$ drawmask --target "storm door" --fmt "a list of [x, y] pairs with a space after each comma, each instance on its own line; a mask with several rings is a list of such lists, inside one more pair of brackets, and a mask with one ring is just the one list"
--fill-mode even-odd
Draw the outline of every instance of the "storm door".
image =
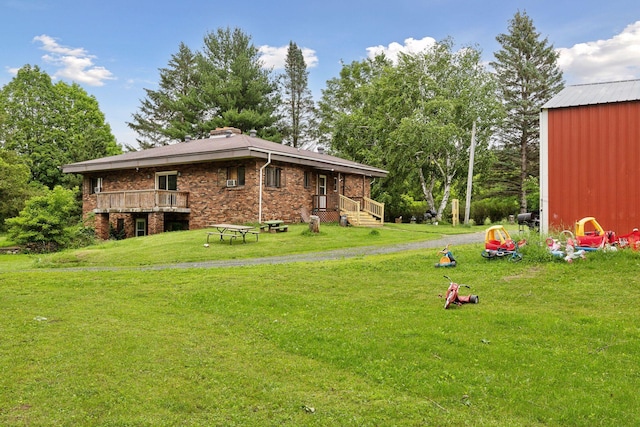
[[322, 210], [326, 210], [327, 204], [327, 175], [318, 175], [318, 209]]

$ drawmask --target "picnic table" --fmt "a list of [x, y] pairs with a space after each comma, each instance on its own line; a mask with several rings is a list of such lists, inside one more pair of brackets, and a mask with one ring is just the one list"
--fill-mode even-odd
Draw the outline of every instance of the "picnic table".
[[242, 237], [243, 243], [246, 243], [246, 234], [254, 234], [256, 237], [256, 241], [258, 241], [259, 232], [255, 230], [253, 226], [247, 226], [231, 224], [222, 224], [210, 224], [209, 227], [216, 228], [217, 231], [213, 231], [207, 232], [207, 243], [209, 243], [209, 239], [211, 235], [219, 235], [221, 241], [224, 241], [224, 237], [228, 237], [230, 244], [238, 237]]
[[261, 230], [265, 230], [271, 232], [285, 232], [288, 230], [288, 226], [284, 225], [284, 221], [282, 220], [270, 220], [268, 221], [264, 221], [262, 227], [261, 225]]

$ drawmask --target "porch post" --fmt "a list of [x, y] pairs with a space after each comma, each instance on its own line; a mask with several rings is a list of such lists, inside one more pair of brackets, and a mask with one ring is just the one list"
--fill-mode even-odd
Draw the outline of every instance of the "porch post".
[[160, 212], [155, 212], [148, 215], [148, 231], [150, 235], [154, 234], [158, 234], [164, 232], [164, 213]]
[[95, 231], [96, 237], [102, 240], [109, 240], [109, 213], [99, 213], [95, 215]]

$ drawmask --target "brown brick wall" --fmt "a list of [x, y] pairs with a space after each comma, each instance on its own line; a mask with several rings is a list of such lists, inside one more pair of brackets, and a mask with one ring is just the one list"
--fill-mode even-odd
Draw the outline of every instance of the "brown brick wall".
[[370, 198], [370, 185], [371, 179], [365, 176], [351, 175], [345, 175], [344, 178], [344, 196], [351, 198], [356, 199], [364, 197]]
[[[265, 161], [249, 160], [170, 166], [159, 168], [141, 168], [137, 170], [114, 171], [93, 176], [102, 178], [102, 192], [118, 191], [151, 190], [155, 188], [155, 172], [175, 171], [179, 173], [177, 181], [178, 191], [189, 192], [189, 206], [191, 213], [183, 217], [189, 224], [189, 229], [197, 229], [206, 227], [208, 223], [257, 223], [259, 219], [259, 172]], [[313, 207], [313, 197], [316, 193], [318, 172], [328, 176], [328, 193], [336, 193], [335, 178], [341, 179], [337, 186], [349, 197], [369, 196], [369, 186], [370, 178], [354, 175], [347, 175], [328, 172], [320, 172], [295, 165], [274, 162], [269, 166], [282, 168], [281, 177], [282, 187], [276, 188], [263, 186], [262, 221], [273, 219], [281, 219], [289, 223], [301, 222], [301, 211], [311, 212]], [[227, 168], [233, 167], [245, 166], [245, 186], [226, 188]], [[86, 175], [84, 180], [83, 211], [86, 216], [96, 208], [96, 194], [89, 194], [91, 175]], [[162, 232], [167, 221], [163, 215], [135, 214], [135, 216], [147, 215], [148, 233]], [[134, 235], [134, 214], [109, 214], [109, 221], [115, 229], [117, 218], [124, 218], [127, 238]], [[304, 187], [304, 171], [310, 171], [310, 186]]]

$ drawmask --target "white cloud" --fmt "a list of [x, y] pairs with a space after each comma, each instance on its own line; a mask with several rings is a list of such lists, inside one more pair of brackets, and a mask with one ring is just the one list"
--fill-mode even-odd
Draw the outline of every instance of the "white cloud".
[[394, 63], [396, 63], [398, 59], [399, 53], [404, 53], [409, 54], [422, 52], [432, 47], [436, 42], [435, 38], [425, 37], [418, 40], [411, 38], [404, 39], [404, 46], [396, 42], [391, 42], [387, 47], [380, 45], [366, 48], [369, 58], [373, 58], [379, 54], [383, 54]]
[[620, 33], [607, 40], [600, 40], [577, 44], [569, 48], [562, 48], [556, 49], [559, 53], [558, 66], [562, 69], [566, 79], [572, 84], [626, 80], [640, 78], [640, 20], [629, 25]]
[[[273, 68], [277, 70], [280, 69], [284, 69], [286, 57], [289, 45], [278, 47], [265, 45], [258, 48], [265, 67]], [[315, 68], [318, 64], [318, 59], [315, 50], [307, 48], [300, 48], [302, 52], [307, 68]]]
[[53, 77], [63, 78], [92, 86], [103, 86], [105, 81], [114, 79], [113, 75], [110, 71], [103, 67], [94, 65], [95, 56], [91, 55], [83, 48], [73, 48], [60, 45], [55, 39], [47, 35], [41, 35], [34, 37], [33, 41], [42, 43], [41, 49], [47, 52], [42, 58], [46, 62], [58, 67], [58, 71], [54, 73]]

